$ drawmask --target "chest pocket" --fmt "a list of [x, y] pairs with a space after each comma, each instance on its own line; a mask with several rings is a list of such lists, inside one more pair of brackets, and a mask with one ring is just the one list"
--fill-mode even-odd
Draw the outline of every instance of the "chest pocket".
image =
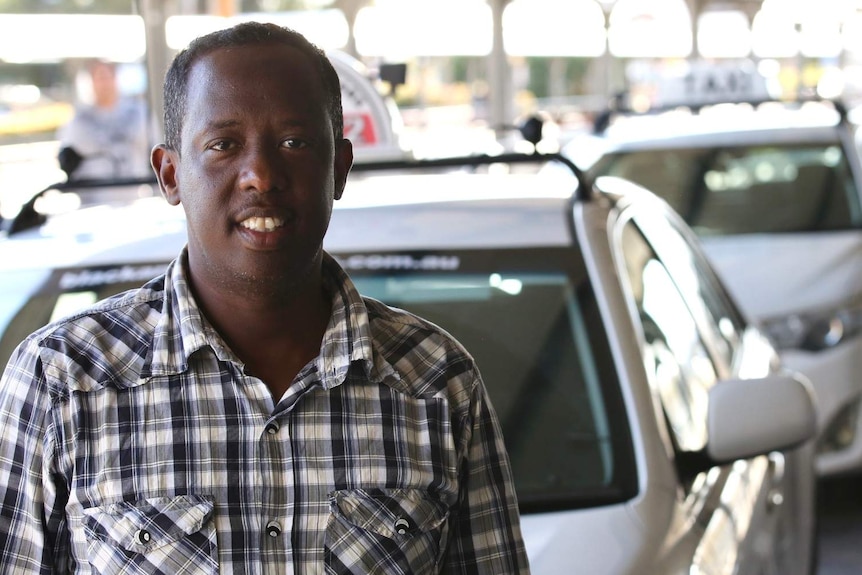
[[84, 529], [87, 537], [88, 557], [94, 571], [104, 575], [117, 573], [195, 575], [210, 575], [218, 573], [216, 534], [212, 520], [213, 503], [204, 497], [187, 495], [169, 498], [153, 498], [135, 502], [121, 502], [84, 510]]
[[443, 551], [447, 533], [449, 510], [446, 504], [424, 491], [412, 489], [356, 489], [333, 492], [330, 501], [330, 515], [325, 538], [325, 552], [326, 574], [331, 575], [358, 573], [385, 573], [389, 575], [436, 573]]

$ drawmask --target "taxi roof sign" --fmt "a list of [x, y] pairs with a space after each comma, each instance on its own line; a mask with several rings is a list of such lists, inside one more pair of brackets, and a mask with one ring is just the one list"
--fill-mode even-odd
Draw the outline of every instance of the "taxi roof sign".
[[361, 62], [342, 52], [332, 51], [327, 54], [338, 74], [341, 86], [344, 124], [344, 137], [352, 141], [354, 152], [354, 156], [357, 161], [368, 161], [404, 158], [408, 153], [401, 147], [400, 134], [402, 123], [400, 113], [392, 100], [382, 95], [372, 81], [367, 70]]
[[698, 107], [721, 103], [752, 102], [774, 99], [764, 76], [758, 72], [753, 63], [747, 62], [740, 64], [724, 63], [694, 62], [674, 75], [665, 75], [657, 81], [652, 107], [665, 108], [676, 106]]

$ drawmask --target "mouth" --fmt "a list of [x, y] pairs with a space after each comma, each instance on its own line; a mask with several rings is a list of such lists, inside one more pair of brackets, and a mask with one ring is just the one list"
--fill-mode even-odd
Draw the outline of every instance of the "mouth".
[[270, 217], [252, 216], [241, 221], [239, 224], [243, 228], [258, 232], [272, 232], [284, 226], [285, 221], [283, 218], [275, 217]]

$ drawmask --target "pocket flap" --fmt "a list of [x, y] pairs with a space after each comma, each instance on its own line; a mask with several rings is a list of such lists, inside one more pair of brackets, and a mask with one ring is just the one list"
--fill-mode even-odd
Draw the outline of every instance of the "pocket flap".
[[410, 536], [419, 533], [424, 533], [437, 528], [445, 521], [448, 515], [448, 508], [444, 503], [427, 492], [416, 489], [355, 489], [334, 492], [331, 496], [332, 511], [358, 527], [391, 538]]
[[112, 542], [132, 552], [143, 553], [175, 541], [200, 530], [213, 513], [213, 502], [201, 496], [183, 495], [184, 496], [151, 498], [135, 502], [122, 502], [110, 504], [84, 510], [84, 526], [90, 536], [103, 541]]

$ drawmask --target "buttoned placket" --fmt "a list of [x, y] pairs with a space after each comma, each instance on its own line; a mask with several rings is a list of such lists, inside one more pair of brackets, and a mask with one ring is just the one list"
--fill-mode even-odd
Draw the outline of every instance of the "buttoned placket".
[[303, 397], [319, 384], [315, 368], [300, 373], [292, 386], [275, 406], [273, 411], [262, 427], [259, 439], [261, 475], [263, 480], [261, 498], [261, 555], [264, 574], [293, 574], [294, 550], [291, 544], [293, 535], [295, 506], [293, 501], [294, 485], [294, 447], [289, 424], [293, 410], [301, 403]]
[[286, 472], [284, 462], [292, 460], [292, 451], [286, 413], [282, 406], [276, 404], [267, 385], [260, 379], [245, 373], [241, 367], [235, 375], [241, 381], [247, 399], [255, 405], [254, 409], [261, 417], [259, 426], [254, 434], [256, 441], [255, 457], [256, 469], [248, 469], [259, 478], [252, 483], [256, 486], [250, 501], [249, 518], [256, 518], [260, 553], [258, 565], [249, 565], [255, 575], [292, 574], [290, 540], [291, 518], [292, 508], [288, 496], [293, 487], [292, 473]]
[[293, 506], [289, 495], [292, 491], [293, 483], [292, 465], [283, 463], [293, 461], [293, 456], [289, 425], [286, 424], [287, 414], [281, 411], [270, 417], [263, 426], [259, 438], [261, 475], [263, 479], [261, 497], [261, 555], [264, 574], [292, 572], [291, 563], [292, 550], [290, 546], [292, 523], [291, 517]]

